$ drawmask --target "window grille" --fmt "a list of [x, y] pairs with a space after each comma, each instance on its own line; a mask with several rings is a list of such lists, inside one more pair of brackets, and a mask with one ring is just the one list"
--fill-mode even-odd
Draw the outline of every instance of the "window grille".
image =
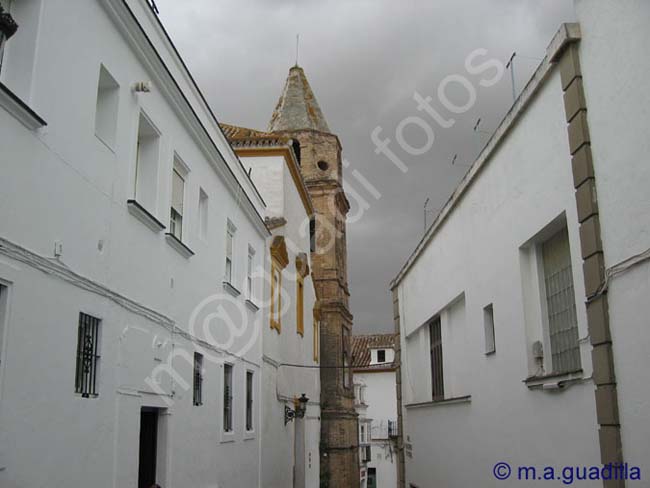
[[246, 430], [251, 431], [253, 430], [253, 372], [248, 371], [246, 375]]
[[543, 265], [548, 323], [552, 360], [553, 371], [557, 373], [575, 371], [581, 368], [575, 299], [570, 252], [567, 229], [565, 228], [542, 244]]
[[444, 399], [444, 388], [443, 365], [443, 356], [441, 332], [441, 322], [438, 316], [430, 325], [430, 348], [431, 362], [432, 384], [432, 396], [434, 401]]
[[203, 373], [203, 355], [199, 353], [195, 352], [194, 355], [194, 362], [193, 385], [194, 386], [193, 393], [193, 403], [196, 407], [202, 405], [202, 395]]
[[231, 432], [233, 429], [232, 424], [232, 373], [233, 369], [232, 365], [224, 364], [224, 369], [223, 412], [223, 428], [225, 432]]
[[100, 319], [91, 316], [83, 313], [79, 313], [78, 336], [76, 366], [75, 392], [86, 398], [98, 396], [97, 387], [97, 378], [99, 361], [100, 357], [99, 352], [99, 333]]

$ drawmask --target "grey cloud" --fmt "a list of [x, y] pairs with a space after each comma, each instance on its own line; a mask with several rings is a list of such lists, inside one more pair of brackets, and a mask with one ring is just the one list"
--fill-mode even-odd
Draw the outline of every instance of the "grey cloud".
[[[477, 87], [478, 103], [467, 113], [455, 116], [457, 122], [451, 129], [442, 129], [433, 124], [436, 140], [427, 155], [412, 157], [400, 149], [395, 140], [395, 128], [405, 116], [420, 115], [412, 98], [414, 90], [434, 98], [433, 105], [440, 109], [436, 94], [438, 84], [447, 74], [466, 74], [463, 61], [476, 48], [486, 48], [490, 56], [505, 62], [515, 49], [519, 54], [514, 67], [519, 89], [529, 77], [559, 24], [574, 19], [572, 0], [407, 0], [399, 2], [384, 0], [222, 0], [157, 0], [163, 21], [220, 120], [265, 130], [295, 55], [295, 34], [300, 33], [300, 60], [331, 129], [340, 136], [350, 168], [346, 179], [372, 205], [360, 221], [348, 227], [349, 279], [356, 332], [379, 332], [393, 329], [388, 284], [417, 243], [423, 231], [423, 201], [429, 196], [432, 211], [442, 206], [489, 136], [471, 131], [479, 116], [483, 131], [493, 131], [512, 102], [509, 75], [493, 88]], [[383, 156], [376, 154], [369, 134], [380, 125], [392, 148], [410, 169], [404, 175]], [[350, 174], [355, 168], [382, 193], [377, 201]], [[421, 144], [424, 135], [418, 129], [405, 134], [413, 145]], [[458, 154], [458, 164], [450, 165], [453, 154]], [[473, 83], [479, 78], [467, 76]]]

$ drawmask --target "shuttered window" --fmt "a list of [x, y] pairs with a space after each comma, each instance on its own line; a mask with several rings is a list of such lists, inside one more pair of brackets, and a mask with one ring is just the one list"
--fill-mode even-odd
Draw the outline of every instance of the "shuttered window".
[[567, 228], [559, 232], [542, 244], [542, 252], [547, 314], [552, 358], [552, 364], [553, 372], [558, 373], [569, 372], [579, 370], [581, 366], [578, 340], [579, 336], [578, 331], [574, 288], [568, 235]]
[[235, 229], [233, 224], [228, 220], [227, 229], [226, 242], [225, 271], [224, 280], [228, 283], [232, 284], [233, 276], [233, 257], [234, 241]]
[[172, 197], [171, 206], [170, 229], [170, 233], [179, 240], [182, 240], [183, 222], [183, 207], [185, 183], [184, 178], [178, 168], [174, 167], [172, 174]]
[[229, 364], [224, 364], [224, 375], [223, 398], [223, 430], [230, 433], [233, 429], [232, 414], [232, 403], [233, 399], [232, 392], [233, 366]]
[[443, 355], [441, 331], [441, 322], [439, 317], [432, 321], [430, 325], [430, 349], [431, 363], [432, 385], [432, 399], [435, 401], [444, 399]]
[[98, 396], [97, 385], [97, 380], [99, 361], [100, 357], [99, 350], [99, 345], [100, 319], [91, 316], [81, 312], [79, 315], [75, 386], [75, 392], [86, 398]]

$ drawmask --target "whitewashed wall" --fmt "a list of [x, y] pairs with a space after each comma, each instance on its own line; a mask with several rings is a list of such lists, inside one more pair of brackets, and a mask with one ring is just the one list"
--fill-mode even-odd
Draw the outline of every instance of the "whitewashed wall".
[[[610, 267], [650, 248], [650, 176], [648, 128], [650, 124], [650, 93], [647, 88], [650, 71], [650, 59], [647, 54], [650, 38], [647, 22], [650, 17], [650, 3], [642, 0], [596, 0], [575, 2], [583, 37], [579, 46], [591, 139], [604, 251], [605, 266]], [[650, 361], [650, 335], [647, 318], [650, 314], [650, 263], [647, 261], [610, 281], [608, 297], [610, 321], [618, 392], [623, 452], [626, 462], [643, 466], [650, 451], [650, 391], [645, 370]]]
[[[79, 279], [43, 273], [22, 260], [0, 255], [0, 282], [9, 286], [9, 307], [3, 340], [0, 399], [0, 486], [135, 486], [137, 481], [140, 407], [147, 406], [166, 408], [163, 439], [167, 449], [160, 462], [162, 486], [259, 486], [261, 351], [260, 329], [263, 316], [244, 307], [243, 297], [229, 298], [222, 286], [227, 218], [237, 225], [234, 284], [243, 290], [247, 245], [255, 247], [260, 266], [266, 265], [266, 235], [259, 215], [265, 208], [203, 103], [181, 68], [143, 0], [128, 2], [177, 81], [222, 156], [197, 136], [198, 123], [180, 117], [174, 88], [158, 82], [157, 68], [148, 65], [127, 40], [132, 32], [108, 18], [107, 11], [122, 2], [74, 0], [24, 0], [14, 12], [22, 30], [9, 44], [0, 79], [48, 122], [47, 128], [30, 132], [4, 110], [0, 110], [0, 139], [3, 176], [0, 180], [0, 237], [51, 260], [55, 241], [63, 243], [61, 262], [67, 269], [175, 322], [178, 328], [214, 343], [205, 329], [191, 327], [190, 317], [206, 296], [221, 295], [211, 306], [228, 301], [245, 314], [232, 316], [247, 333], [211, 359], [205, 354], [204, 406], [192, 407], [192, 391], [162, 374], [160, 396], [144, 381], [154, 368], [166, 360], [173, 344], [177, 355], [173, 365], [181, 377], [191, 384], [191, 365], [177, 354], [182, 350], [193, 351], [196, 345], [159, 324], [100, 294], [81, 289]], [[162, 233], [154, 233], [127, 211], [126, 200], [132, 198], [137, 121], [142, 108], [162, 133], [157, 203], [151, 210], [161, 222], [168, 224], [172, 160], [175, 151], [191, 169], [186, 184], [184, 241], [196, 254], [187, 260], [168, 244]], [[80, 310], [102, 318], [99, 398], [83, 399], [73, 393], [78, 315]], [[95, 101], [100, 64], [104, 65], [120, 85], [117, 142], [111, 150], [94, 135]], [[234, 434], [224, 437], [221, 420], [224, 359], [234, 364]], [[247, 368], [255, 372], [255, 433], [244, 434], [244, 387]], [[199, 187], [210, 197], [207, 237], [199, 237], [197, 214]], [[135, 81], [153, 81], [152, 93], [135, 95], [130, 88]], [[213, 323], [215, 340], [225, 341], [223, 324]], [[259, 281], [256, 292], [263, 298], [264, 288]], [[235, 181], [244, 186], [237, 192]]]
[[[301, 252], [310, 257], [309, 217], [283, 156], [242, 157], [243, 166], [252, 169], [251, 176], [268, 206], [266, 213], [269, 217], [285, 217], [287, 224], [273, 231], [273, 236], [279, 235], [284, 236], [290, 262], [282, 272], [281, 321], [281, 333], [270, 327], [269, 305], [264, 308], [263, 339], [263, 388], [262, 483], [265, 488], [285, 488], [293, 485], [295, 427], [295, 422], [303, 422], [305, 435], [305, 488], [315, 488], [319, 486], [320, 394], [320, 374], [313, 353], [313, 309], [315, 302], [315, 292], [311, 275], [304, 277], [304, 336], [297, 334], [297, 310], [296, 306], [297, 286], [296, 256]], [[305, 419], [294, 421], [284, 426], [284, 406], [294, 408], [293, 400], [303, 393], [310, 399]], [[292, 367], [287, 365], [303, 365], [307, 368]]]
[[[584, 381], [557, 392], [530, 390], [522, 381], [531, 374], [531, 347], [541, 326], [537, 304], [527, 298], [526, 289], [534, 277], [528, 273], [526, 243], [556, 219], [565, 217], [569, 233], [580, 339], [587, 336], [586, 315], [576, 210], [559, 72], [553, 72], [457, 206], [399, 285], [403, 373], [402, 379], [404, 410], [407, 481], [421, 488], [487, 486], [494, 482], [492, 471], [495, 462], [506, 461], [514, 465], [591, 465], [600, 462], [593, 387], [588, 379], [591, 374], [590, 348], [587, 340], [580, 347]], [[470, 396], [469, 402], [432, 405], [428, 331], [424, 324], [437, 314], [441, 314], [445, 392], [446, 399]], [[484, 355], [483, 307], [493, 303], [497, 354]], [[499, 482], [499, 486], [520, 486], [517, 480]]]
[[364, 410], [363, 417], [372, 419], [371, 438], [371, 454], [372, 458], [366, 468], [376, 468], [377, 488], [395, 488], [397, 481], [397, 454], [394, 442], [388, 438], [388, 421], [397, 421], [396, 379], [394, 371], [384, 371], [380, 372], [354, 372], [354, 383], [365, 385], [364, 399], [367, 406]]

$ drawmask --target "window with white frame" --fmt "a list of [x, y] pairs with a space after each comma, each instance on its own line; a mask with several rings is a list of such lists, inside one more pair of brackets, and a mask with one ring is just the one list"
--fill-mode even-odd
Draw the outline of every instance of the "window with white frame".
[[119, 85], [106, 68], [102, 64], [100, 68], [97, 93], [95, 119], [95, 135], [105, 144], [113, 150], [115, 146], [117, 126], [119, 99]]
[[175, 158], [172, 173], [172, 186], [170, 212], [170, 233], [180, 241], [183, 237], [183, 223], [184, 207], [185, 189], [187, 172], [178, 158]]
[[134, 199], [143, 207], [150, 212], [155, 210], [157, 199], [160, 134], [153, 124], [145, 114], [141, 112], [139, 119], [136, 150], [136, 167], [135, 178]]
[[552, 360], [551, 364], [554, 373], [563, 373], [577, 371], [581, 366], [578, 329], [569, 240], [567, 228], [565, 227], [541, 244], [541, 255], [544, 289], [545, 307]]
[[232, 285], [233, 280], [234, 246], [234, 241], [235, 237], [236, 229], [232, 222], [228, 220], [227, 224], [226, 241], [226, 247], [224, 281]]
[[199, 237], [204, 240], [208, 239], [207, 238], [208, 232], [208, 202], [209, 202], [207, 193], [201, 188], [199, 190], [198, 214], [199, 232]]
[[255, 250], [249, 245], [248, 249], [247, 266], [247, 282], [246, 284], [247, 296], [250, 301], [253, 301], [253, 280], [254, 264]]

